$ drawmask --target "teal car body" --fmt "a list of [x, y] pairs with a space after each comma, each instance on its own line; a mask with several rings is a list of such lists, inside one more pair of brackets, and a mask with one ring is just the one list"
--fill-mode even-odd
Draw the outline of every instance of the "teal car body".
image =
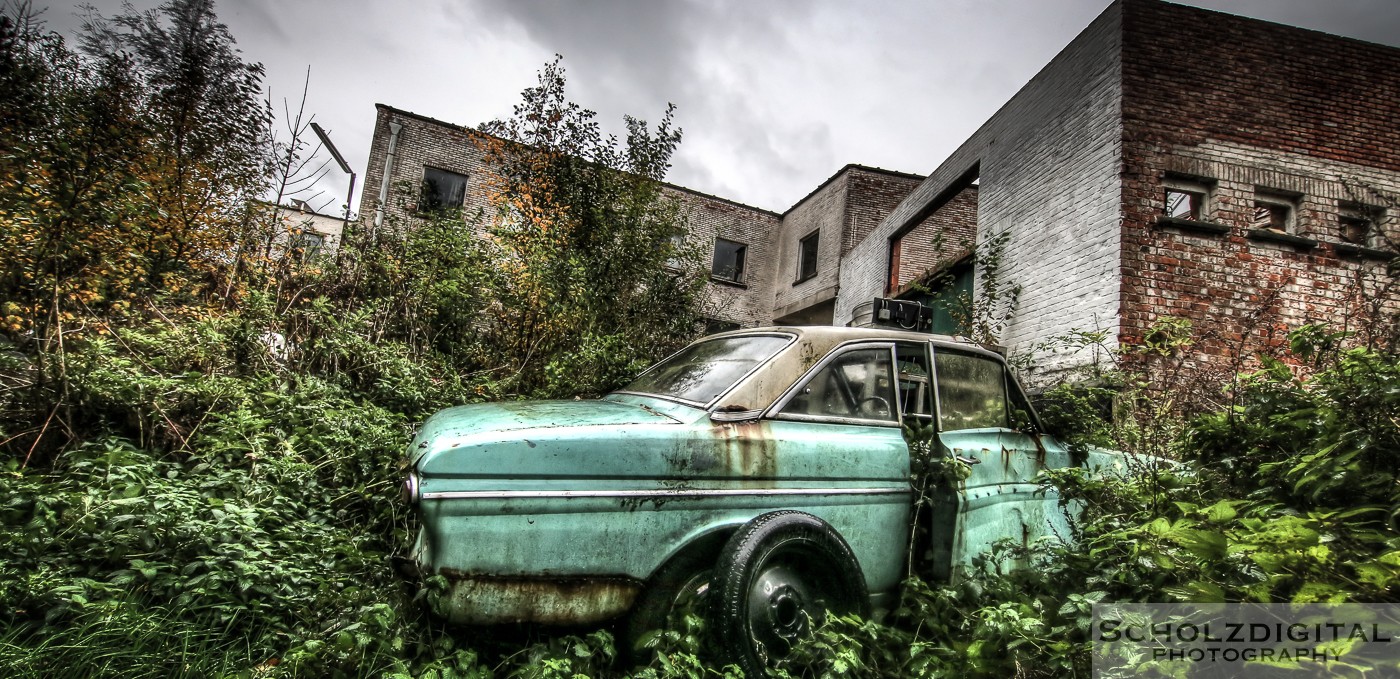
[[793, 509], [819, 518], [845, 539], [874, 606], [883, 604], [906, 573], [911, 519], [910, 451], [901, 424], [938, 425], [937, 446], [971, 470], [965, 482], [936, 499], [927, 551], [917, 556], [950, 577], [998, 539], [1032, 540], [1044, 534], [1067, 534], [1058, 500], [1033, 482], [1041, 468], [1071, 465], [1068, 450], [1027, 422], [1013, 423], [1034, 415], [1000, 355], [952, 338], [882, 329], [793, 327], [735, 331], [705, 338], [646, 372], [627, 388], [598, 400], [489, 403], [448, 408], [425, 422], [411, 444], [405, 493], [422, 521], [412, 556], [424, 574], [444, 575], [450, 585], [440, 610], [451, 620], [464, 623], [534, 622], [566, 625], [599, 622], [626, 614], [666, 564], [688, 554], [713, 554], [728, 536], [763, 513]]

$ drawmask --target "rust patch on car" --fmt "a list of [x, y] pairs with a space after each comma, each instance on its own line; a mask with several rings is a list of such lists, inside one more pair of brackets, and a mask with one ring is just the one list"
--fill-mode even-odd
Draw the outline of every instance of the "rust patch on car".
[[438, 604], [451, 622], [465, 624], [494, 624], [526, 622], [553, 625], [594, 624], [618, 617], [629, 610], [642, 588], [641, 581], [622, 576], [510, 576], [470, 573], [444, 568], [439, 571], [449, 582], [448, 590], [440, 596]]
[[727, 470], [732, 474], [746, 480], [772, 480], [777, 476], [776, 459], [776, 447], [769, 423], [763, 419], [733, 423], [715, 423], [711, 428], [717, 451]]

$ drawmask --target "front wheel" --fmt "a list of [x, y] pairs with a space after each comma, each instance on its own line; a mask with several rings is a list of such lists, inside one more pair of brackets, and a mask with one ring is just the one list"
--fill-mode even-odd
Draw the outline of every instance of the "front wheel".
[[831, 526], [813, 515], [794, 511], [776, 511], [754, 518], [731, 537], [718, 557], [711, 589], [711, 624], [723, 662], [736, 664], [750, 677], [765, 677], [765, 667], [779, 665], [825, 616], [827, 612], [868, 614], [869, 601], [863, 575], [849, 546]]
[[715, 551], [711, 549], [690, 549], [674, 557], [656, 573], [638, 601], [623, 627], [622, 649], [635, 662], [644, 662], [652, 652], [646, 643], [654, 634], [681, 622], [679, 618], [691, 614], [703, 616], [706, 612], [706, 601], [708, 596]]

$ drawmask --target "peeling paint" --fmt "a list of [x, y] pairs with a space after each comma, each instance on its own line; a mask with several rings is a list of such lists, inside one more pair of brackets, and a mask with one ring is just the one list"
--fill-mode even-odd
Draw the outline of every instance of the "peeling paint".
[[623, 615], [631, 606], [643, 586], [640, 581], [624, 577], [594, 576], [502, 576], [465, 573], [445, 568], [438, 571], [449, 581], [449, 588], [440, 604], [451, 622], [465, 624], [493, 624], [526, 622], [556, 625], [570, 625], [598, 623]]
[[778, 476], [776, 460], [776, 443], [771, 433], [769, 421], [756, 420], [747, 422], [715, 424], [710, 428], [716, 443], [716, 449], [727, 470], [733, 475], [750, 482], [770, 482]]

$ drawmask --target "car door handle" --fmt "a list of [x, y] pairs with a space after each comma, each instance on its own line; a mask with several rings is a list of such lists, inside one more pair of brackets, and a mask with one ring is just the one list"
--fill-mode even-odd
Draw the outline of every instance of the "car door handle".
[[966, 457], [962, 455], [954, 455], [955, 459], [965, 464], [970, 465], [980, 464], [983, 461], [978, 458], [972, 458]]

